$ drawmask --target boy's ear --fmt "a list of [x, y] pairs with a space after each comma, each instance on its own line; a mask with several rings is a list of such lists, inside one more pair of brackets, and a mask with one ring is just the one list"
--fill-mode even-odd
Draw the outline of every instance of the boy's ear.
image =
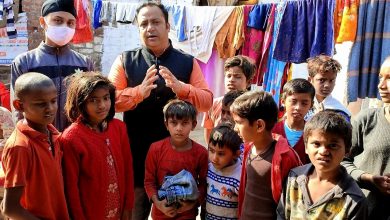
[[239, 150], [237, 150], [234, 155], [237, 159], [241, 154], [241, 151]]
[[164, 123], [167, 130], [168, 130], [168, 124], [166, 120], [164, 120]]
[[42, 29], [45, 29], [46, 21], [45, 23], [44, 17], [40, 16], [42, 17], [39, 17], [39, 22]]
[[266, 126], [264, 125], [266, 125], [264, 120], [260, 119], [259, 119], [255, 121], [255, 125], [253, 126], [257, 126], [256, 130], [258, 131], [256, 132], [260, 132], [259, 133], [264, 131]]
[[308, 80], [310, 83], [314, 83], [311, 81], [313, 80], [312, 77], [308, 76]]
[[280, 98], [282, 99], [280, 100], [282, 105], [285, 105], [285, 97], [282, 97], [284, 98]]
[[192, 132], [194, 130], [197, 125], [197, 120], [193, 120], [192, 127]]
[[17, 111], [23, 112], [24, 110], [23, 103], [18, 99], [13, 100], [13, 103], [12, 103], [14, 107]]

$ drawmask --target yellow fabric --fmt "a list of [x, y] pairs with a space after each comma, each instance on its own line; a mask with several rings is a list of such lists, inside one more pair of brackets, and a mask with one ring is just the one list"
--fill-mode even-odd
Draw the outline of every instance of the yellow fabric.
[[258, 3], [258, 0], [241, 0], [237, 3], [240, 5], [254, 5]]
[[244, 20], [243, 9], [244, 11], [244, 6], [243, 6], [236, 7], [236, 9], [238, 14], [237, 17], [236, 28], [233, 43], [235, 49], [238, 50], [240, 49], [245, 40], [245, 34], [244, 30], [245, 30]]
[[244, 41], [243, 36], [242, 26], [243, 16], [243, 7], [236, 7], [231, 14], [222, 27], [218, 32], [215, 39], [215, 43], [218, 54], [220, 58], [228, 58], [234, 56], [236, 52], [241, 46]]
[[335, 35], [336, 43], [341, 43], [347, 41], [354, 41], [356, 36], [358, 17], [358, 10], [359, 0], [336, 0], [336, 5], [335, 9], [334, 18]]
[[287, 72], [287, 82], [291, 80], [292, 80], [292, 76], [294, 65], [293, 63], [291, 66], [290, 64], [290, 67]]

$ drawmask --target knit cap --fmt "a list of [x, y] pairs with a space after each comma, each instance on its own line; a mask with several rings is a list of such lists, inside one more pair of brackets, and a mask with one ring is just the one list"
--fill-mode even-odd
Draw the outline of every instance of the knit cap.
[[74, 5], [74, 1], [72, 0], [47, 0], [43, 3], [41, 11], [41, 15], [44, 17], [49, 14], [53, 12], [63, 11], [71, 14], [75, 17], [77, 17], [76, 11]]

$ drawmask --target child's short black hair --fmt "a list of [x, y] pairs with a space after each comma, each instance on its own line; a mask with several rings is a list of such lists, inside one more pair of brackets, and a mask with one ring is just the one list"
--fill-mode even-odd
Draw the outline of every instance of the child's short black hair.
[[267, 92], [261, 91], [250, 91], [246, 92], [237, 98], [232, 104], [230, 108], [231, 112], [237, 115], [242, 118], [248, 119], [249, 123], [252, 124], [255, 120], [261, 119], [265, 122], [266, 126], [266, 130], [271, 131], [277, 121], [278, 113], [278, 108], [271, 94]]
[[14, 89], [15, 98], [21, 100], [23, 100], [24, 96], [34, 90], [38, 90], [51, 87], [55, 87], [55, 85], [52, 79], [51, 79], [47, 76], [43, 74], [35, 72], [29, 72], [23, 74], [16, 79]]
[[223, 96], [222, 103], [223, 106], [228, 106], [232, 104], [234, 100], [245, 92], [246, 91], [238, 90], [233, 90], [228, 92]]
[[240, 146], [243, 142], [239, 135], [233, 129], [233, 125], [230, 123], [222, 123], [213, 129], [211, 132], [209, 140], [209, 144], [211, 144], [220, 148], [224, 148], [225, 147], [229, 149], [234, 153], [239, 150], [240, 150]]
[[246, 80], [250, 82], [255, 74], [256, 68], [256, 66], [252, 63], [250, 58], [245, 56], [239, 55], [226, 59], [224, 66], [224, 70], [226, 71], [230, 68], [238, 66], [242, 71], [246, 78]]
[[90, 94], [96, 89], [100, 88], [104, 88], [108, 89], [110, 96], [111, 106], [108, 115], [106, 119], [108, 121], [114, 118], [115, 112], [115, 86], [105, 77], [98, 72], [84, 72], [71, 75], [65, 79], [68, 88], [67, 95], [67, 99], [65, 105], [65, 112], [70, 121], [73, 122], [81, 115], [83, 118], [88, 119], [88, 115], [86, 111], [86, 102]]
[[308, 65], [308, 72], [310, 77], [314, 77], [316, 74], [320, 73], [331, 72], [337, 74], [341, 69], [341, 65], [338, 61], [333, 59], [332, 57], [324, 55], [319, 55], [313, 58], [309, 58], [307, 61]]
[[179, 120], [186, 119], [191, 119], [192, 121], [196, 121], [197, 111], [195, 107], [190, 103], [189, 102], [177, 99], [172, 99], [174, 100], [171, 100], [165, 105], [163, 109], [164, 119], [166, 122], [170, 118], [174, 118]]
[[330, 133], [336, 135], [344, 140], [345, 148], [346, 153], [348, 153], [351, 147], [352, 131], [352, 127], [350, 123], [345, 120], [346, 119], [336, 112], [329, 110], [325, 110], [316, 114], [305, 124], [304, 133], [304, 141], [306, 145], [309, 136], [310, 136], [313, 130], [320, 130], [326, 133]]
[[311, 83], [308, 80], [300, 78], [296, 78], [289, 81], [284, 85], [283, 89], [282, 100], [286, 100], [287, 97], [294, 94], [299, 93], [306, 93], [310, 95], [312, 103], [315, 95], [315, 89]]

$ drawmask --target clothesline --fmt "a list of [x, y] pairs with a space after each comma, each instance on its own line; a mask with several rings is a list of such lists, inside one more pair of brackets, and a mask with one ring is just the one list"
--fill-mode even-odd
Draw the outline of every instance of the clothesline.
[[[305, 62], [307, 58], [322, 54], [333, 56], [335, 44], [347, 41], [354, 41], [358, 24], [358, 16], [362, 17], [359, 21], [365, 22], [363, 18], [366, 14], [358, 14], [359, 0], [321, 0], [317, 1], [307, 0], [288, 1], [270, 0], [265, 0], [256, 5], [238, 6], [184, 6], [174, 5], [168, 6], [171, 28], [169, 36], [174, 46], [192, 55], [202, 62], [207, 63], [214, 45], [220, 45], [218, 54], [222, 57], [238, 54], [244, 54], [254, 59], [258, 68], [255, 84], [265, 83], [265, 89], [271, 83], [282, 81], [279, 76], [283, 76], [288, 72], [286, 63], [292, 62], [297, 63]], [[382, 10], [382, 7], [377, 9], [371, 5], [383, 4], [386, 9], [386, 2], [375, 0], [369, 2], [361, 1], [361, 5], [370, 5], [370, 10]], [[208, 22], [205, 21], [204, 16], [191, 17], [186, 11], [196, 11], [197, 7], [202, 9], [201, 15], [209, 15]], [[269, 21], [270, 12], [269, 5], [276, 5], [274, 19]], [[261, 27], [257, 28], [248, 24], [248, 20], [261, 23]], [[243, 32], [245, 36], [243, 44], [235, 44], [232, 42], [240, 42]], [[370, 87], [371, 95], [377, 92], [376, 87]], [[278, 86], [270, 89], [271, 93], [278, 90]], [[357, 96], [364, 97], [367, 93], [363, 91]], [[360, 71], [361, 67], [357, 67], [353, 73]], [[229, 45], [235, 45], [233, 49], [229, 49]], [[208, 9], [212, 13], [203, 13]], [[385, 20], [389, 20], [389, 16], [384, 16]], [[235, 15], [237, 19], [229, 19]], [[384, 56], [376, 62], [380, 63]], [[381, 64], [375, 64], [376, 69]], [[267, 5], [268, 9], [261, 8]], [[321, 7], [315, 6], [321, 3]], [[371, 52], [368, 56], [374, 56]], [[255, 18], [251, 20], [252, 14]], [[360, 54], [365, 53], [360, 50]], [[355, 57], [360, 56], [355, 53]]]

